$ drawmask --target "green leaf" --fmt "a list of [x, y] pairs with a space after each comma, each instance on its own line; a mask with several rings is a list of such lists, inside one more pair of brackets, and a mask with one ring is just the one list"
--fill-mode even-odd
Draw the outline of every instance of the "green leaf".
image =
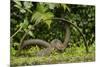
[[24, 7], [27, 9], [31, 8], [33, 6], [32, 3], [33, 2], [29, 2], [25, 1], [24, 3]]
[[15, 56], [14, 55], [16, 54], [16, 50], [12, 47], [11, 48], [11, 55]]
[[69, 7], [66, 5], [65, 9], [66, 9], [70, 12], [71, 11]]
[[[43, 22], [47, 24], [49, 29], [50, 27], [51, 22], [50, 18], [51, 20], [54, 16], [53, 13], [49, 12], [45, 13], [35, 12], [32, 16], [31, 22], [32, 21], [33, 21], [38, 24], [40, 22], [43, 20]], [[49, 20], [48, 21], [48, 19], [49, 19]]]
[[33, 28], [32, 25], [27, 26], [29, 27], [27, 28], [32, 29], [34, 30], [34, 26]]
[[48, 25], [48, 27], [50, 30], [50, 26], [52, 21], [50, 20], [44, 22]]
[[19, 9], [22, 9], [22, 7], [18, 5], [13, 5]]
[[17, 5], [21, 7], [22, 5], [20, 1], [18, 0], [13, 0]]
[[49, 12], [47, 12], [43, 18], [45, 24], [46, 23], [48, 26], [49, 29], [52, 21], [51, 19], [54, 17], [53, 13]]
[[64, 12], [67, 8], [68, 10], [69, 11], [68, 5], [67, 7], [66, 4], [61, 4], [62, 8], [63, 6]]
[[57, 4], [49, 3], [51, 4], [47, 4], [49, 5], [49, 9], [54, 9], [56, 5]]
[[23, 23], [20, 23], [20, 26], [24, 29], [26, 29], [27, 28], [29, 23], [28, 22], [27, 18], [25, 18]]
[[24, 21], [24, 27], [22, 28], [27, 28], [29, 23], [27, 18], [25, 18]]
[[[45, 6], [44, 5], [43, 3], [40, 4], [38, 4], [36, 8], [36, 9], [35, 13], [34, 11], [31, 19], [31, 21], [35, 22], [35, 24], [37, 24], [41, 22], [41, 21], [47, 24], [49, 29], [50, 27], [51, 22], [50, 18], [51, 20], [54, 16], [55, 15], [51, 12], [47, 11], [49, 9]], [[49, 19], [49, 20], [48, 21], [48, 19]]]
[[48, 10], [47, 6], [46, 8], [44, 4], [37, 4], [36, 10], [42, 13], [46, 12]]
[[23, 27], [24, 24], [22, 23], [20, 23], [20, 27]]
[[36, 22], [34, 23], [39, 23], [41, 21], [42, 15], [40, 12], [34, 12], [32, 16], [31, 21]]
[[26, 10], [25, 9], [21, 9], [20, 12], [22, 13], [26, 13]]
[[33, 12], [29, 9], [25, 9], [29, 12], [31, 13]]
[[28, 34], [33, 37], [34, 37], [34, 35], [31, 30], [30, 32], [29, 30]]

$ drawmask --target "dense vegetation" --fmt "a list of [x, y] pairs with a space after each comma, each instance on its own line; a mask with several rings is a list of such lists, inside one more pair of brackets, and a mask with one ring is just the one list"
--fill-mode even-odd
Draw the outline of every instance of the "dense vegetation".
[[[45, 64], [49, 64], [62, 63], [79, 62], [94, 61], [95, 59], [95, 6], [85, 5], [78, 5], [54, 3], [44, 3], [24, 1], [11, 0], [11, 37], [10, 36], [11, 40], [11, 65], [28, 65]], [[32, 45], [30, 49], [24, 49], [26, 50], [19, 51], [19, 48], [22, 42], [22, 41], [30, 39], [40, 39], [50, 42], [54, 39], [58, 39], [62, 41], [63, 43], [65, 36], [65, 23], [61, 22], [63, 21], [55, 20], [51, 20], [54, 18], [62, 18], [67, 20], [71, 22], [79, 28], [79, 29], [83, 34], [86, 40], [87, 46], [88, 44], [89, 51], [90, 52], [86, 53], [83, 39], [81, 35], [76, 29], [75, 27], [71, 26], [70, 27], [70, 32], [71, 32], [70, 36], [70, 40], [68, 43], [68, 45], [63, 52], [60, 52], [56, 50], [53, 51], [49, 56], [37, 57], [35, 54], [42, 49], [46, 49], [45, 48], [41, 48], [37, 45], [33, 47]]]

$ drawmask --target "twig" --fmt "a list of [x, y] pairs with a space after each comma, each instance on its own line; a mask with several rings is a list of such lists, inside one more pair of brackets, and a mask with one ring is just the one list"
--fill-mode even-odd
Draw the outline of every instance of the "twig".
[[9, 38], [12, 39], [20, 30], [21, 32], [22, 26]]

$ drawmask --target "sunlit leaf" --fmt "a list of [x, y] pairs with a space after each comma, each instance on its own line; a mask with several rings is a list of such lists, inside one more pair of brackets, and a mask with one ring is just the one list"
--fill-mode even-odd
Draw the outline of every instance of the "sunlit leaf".
[[19, 9], [22, 9], [22, 7], [18, 5], [13, 5]]
[[27, 18], [25, 18], [23, 23], [20, 23], [20, 25], [23, 29], [28, 27], [28, 23], [29, 25]]
[[66, 4], [66, 9], [70, 12], [71, 11], [70, 6], [69, 8]]
[[22, 5], [20, 1], [18, 0], [13, 0], [17, 5], [21, 7]]
[[[33, 12], [33, 14], [31, 20], [32, 21], [36, 23], [36, 24], [42, 21], [43, 22], [47, 24], [48, 26], [49, 29], [50, 27], [51, 22], [50, 18], [51, 20], [54, 16], [53, 13], [49, 12], [46, 12], [47, 8], [48, 7], [44, 7], [43, 4], [40, 8], [39, 6], [41, 5], [38, 5], [37, 8], [38, 8], [36, 12]], [[43, 10], [43, 8], [44, 8], [44, 9]]]
[[52, 3], [48, 3], [49, 9], [54, 9], [56, 5], [57, 4]]
[[25, 9], [29, 12], [31, 13], [33, 12], [29, 9]]
[[37, 4], [36, 10], [42, 13], [46, 12], [48, 10], [47, 6], [46, 8], [43, 4]]
[[32, 3], [33, 2], [29, 2], [25, 1], [24, 3], [24, 7], [27, 9], [31, 8], [33, 6]]
[[24, 27], [27, 28], [29, 23], [27, 18], [25, 18], [24, 21]]
[[53, 21], [49, 20], [44, 22], [48, 25], [48, 28], [50, 28], [51, 22]]
[[24, 24], [22, 23], [20, 23], [20, 27], [23, 27]]
[[21, 13], [25, 13], [27, 11], [23, 9], [20, 10]]
[[32, 32], [33, 31], [29, 31], [28, 34], [33, 37], [34, 36]]
[[28, 25], [29, 30], [30, 29], [33, 29], [34, 31], [34, 27], [31, 26], [33, 25]]
[[66, 8], [70, 13], [70, 8], [65, 4], [61, 4], [61, 5], [63, 8], [65, 12]]

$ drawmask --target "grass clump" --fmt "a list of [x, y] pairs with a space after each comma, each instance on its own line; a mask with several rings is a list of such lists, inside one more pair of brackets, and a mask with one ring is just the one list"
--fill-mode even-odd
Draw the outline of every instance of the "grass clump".
[[81, 47], [74, 47], [66, 48], [64, 52], [55, 52], [57, 51], [51, 52], [53, 53], [48, 56], [38, 57], [35, 55], [37, 51], [38, 52], [40, 49], [37, 47], [32, 47], [31, 49], [27, 50], [23, 50], [20, 54], [20, 56], [16, 56], [16, 54], [14, 55], [13, 53], [11, 56], [11, 63], [10, 61], [12, 67], [13, 66], [18, 66], [33, 65], [47, 64], [51, 64], [64, 63], [70, 63], [85, 62], [90, 62], [95, 61], [95, 47], [91, 46], [89, 49], [90, 52], [88, 53], [85, 52], [85, 48]]

